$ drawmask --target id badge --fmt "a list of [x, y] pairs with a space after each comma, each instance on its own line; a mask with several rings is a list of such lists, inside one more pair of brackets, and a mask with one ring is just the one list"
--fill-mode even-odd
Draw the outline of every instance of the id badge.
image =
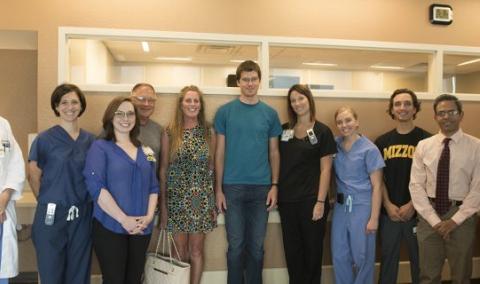
[[55, 216], [56, 204], [54, 203], [48, 203], [47, 208], [47, 210], [45, 218], [45, 224], [49, 226], [53, 225], [54, 223]]
[[294, 130], [292, 129], [285, 129], [287, 130], [283, 130], [281, 138], [281, 142], [282, 141], [286, 142], [293, 138], [294, 132]]
[[7, 139], [2, 139], [1, 141], [1, 145], [3, 149], [4, 154], [7, 153], [7, 154], [9, 153], [11, 149], [11, 145], [9, 140]]
[[312, 145], [314, 145], [318, 143], [317, 137], [316, 136], [313, 130], [314, 129], [308, 129], [307, 131], [307, 135], [309, 140]]

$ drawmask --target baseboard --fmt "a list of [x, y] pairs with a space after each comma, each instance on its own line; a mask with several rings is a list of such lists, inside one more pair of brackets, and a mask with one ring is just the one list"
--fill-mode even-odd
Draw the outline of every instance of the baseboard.
[[[265, 284], [288, 284], [288, 273], [286, 268], [268, 268], [263, 270], [263, 279]], [[227, 275], [227, 271], [204, 271], [201, 284], [222, 284], [226, 283]], [[402, 261], [399, 265], [399, 270], [397, 283], [411, 283], [410, 272], [410, 266], [408, 261]], [[333, 269], [333, 265], [324, 265], [322, 269], [322, 279], [321, 283], [328, 284], [334, 283]], [[475, 279], [480, 278], [480, 257], [473, 257], [473, 265], [472, 278]], [[446, 260], [442, 274], [442, 280], [450, 280], [450, 269]], [[376, 263], [376, 277], [378, 280], [379, 267], [380, 267], [379, 263]]]

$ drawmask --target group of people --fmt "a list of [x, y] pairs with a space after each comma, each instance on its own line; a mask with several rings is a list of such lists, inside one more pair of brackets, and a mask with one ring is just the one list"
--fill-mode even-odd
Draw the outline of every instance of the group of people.
[[[249, 60], [238, 65], [236, 73], [240, 96], [219, 108], [212, 125], [206, 122], [203, 94], [197, 86], [186, 86], [180, 92], [171, 122], [164, 128], [149, 118], [155, 110], [156, 95], [154, 88], [145, 82], [135, 85], [129, 97], [115, 97], [106, 108], [102, 121], [103, 129], [99, 136], [80, 129], [78, 119], [86, 111], [87, 101], [82, 91], [73, 84], [62, 84], [55, 89], [51, 97], [51, 108], [59, 120], [58, 125], [40, 133], [32, 143], [28, 159], [28, 180], [38, 201], [32, 231], [40, 278], [43, 283], [89, 283], [92, 247], [96, 253], [105, 283], [140, 283], [144, 269], [146, 251], [151, 238], [156, 208], [160, 208], [160, 227], [172, 232], [180, 259], [191, 263], [191, 284], [200, 284], [203, 268], [203, 250], [205, 235], [216, 227], [217, 214], [224, 213], [228, 245], [227, 262], [229, 284], [262, 283], [264, 244], [269, 212], [278, 206], [282, 227], [283, 242], [290, 283], [321, 283], [323, 243], [330, 208], [333, 203], [331, 246], [335, 284], [374, 283], [376, 232], [380, 230], [381, 254], [380, 283], [396, 283], [401, 241], [406, 240], [410, 259], [412, 283], [439, 283], [445, 257], [449, 260], [453, 283], [469, 283], [472, 269], [472, 251], [476, 225], [476, 213], [480, 207], [480, 140], [461, 132], [460, 123], [464, 115], [461, 102], [453, 95], [441, 95], [434, 100], [434, 117], [441, 130], [434, 136], [413, 124], [421, 105], [415, 93], [407, 89], [398, 89], [391, 95], [387, 112], [396, 122], [396, 128], [382, 135], [373, 142], [359, 132], [359, 116], [353, 108], [346, 106], [338, 108], [333, 116], [339, 135], [335, 138], [328, 126], [316, 119], [315, 101], [307, 85], [294, 85], [287, 91], [288, 121], [281, 125], [277, 112], [257, 97], [262, 73], [257, 63]], [[25, 177], [22, 155], [7, 121], [0, 118], [0, 216], [1, 250], [0, 283], [5, 283], [16, 274], [17, 263], [14, 201], [20, 197]], [[329, 197], [330, 188], [336, 192]]]

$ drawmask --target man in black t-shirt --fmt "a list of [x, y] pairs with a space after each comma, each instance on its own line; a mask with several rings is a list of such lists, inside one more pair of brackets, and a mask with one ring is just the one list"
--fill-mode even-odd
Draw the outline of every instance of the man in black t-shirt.
[[397, 283], [398, 268], [401, 242], [405, 240], [407, 245], [410, 261], [411, 280], [413, 284], [419, 283], [419, 271], [418, 248], [416, 236], [416, 227], [417, 221], [415, 212], [409, 192], [410, 171], [414, 152], [419, 141], [432, 135], [428, 132], [414, 125], [413, 121], [420, 110], [420, 104], [414, 92], [408, 89], [397, 89], [391, 96], [387, 112], [397, 123], [396, 128], [378, 137], [375, 143], [381, 152], [385, 161], [384, 176], [385, 186], [382, 193], [383, 205], [380, 221], [381, 255], [381, 265], [379, 283], [384, 284], [392, 284]]

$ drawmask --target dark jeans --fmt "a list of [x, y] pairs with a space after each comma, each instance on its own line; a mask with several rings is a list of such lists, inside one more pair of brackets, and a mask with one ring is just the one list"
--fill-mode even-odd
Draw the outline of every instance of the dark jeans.
[[312, 221], [312, 217], [313, 209], [316, 203], [316, 197], [307, 201], [293, 202], [285, 202], [279, 204], [279, 211], [281, 219], [282, 227], [283, 242], [289, 277], [289, 284], [306, 284], [313, 283], [317, 284], [321, 281], [323, 246], [323, 241], [325, 233], [326, 222], [329, 210], [329, 204], [325, 203], [324, 215], [320, 220]]
[[228, 270], [228, 284], [258, 284], [262, 283], [263, 257], [264, 253], [263, 246], [268, 218], [268, 213], [266, 203], [267, 194], [270, 189], [270, 185], [223, 185], [223, 190], [225, 195], [227, 207], [225, 215], [225, 222], [228, 244], [227, 262]]
[[112, 232], [104, 227], [101, 223], [94, 219], [93, 224], [93, 244], [99, 263], [102, 272], [103, 284], [140, 284], [144, 269], [146, 254], [151, 235], [129, 235]]
[[413, 231], [417, 224], [417, 219], [413, 218], [406, 222], [394, 222], [385, 214], [381, 214], [380, 221], [381, 254], [381, 262], [379, 282], [381, 284], [393, 284], [397, 283], [398, 269], [400, 257], [400, 250], [402, 239], [406, 242], [409, 255], [411, 276], [411, 280], [413, 284], [419, 284], [419, 266], [418, 245], [416, 235]]

